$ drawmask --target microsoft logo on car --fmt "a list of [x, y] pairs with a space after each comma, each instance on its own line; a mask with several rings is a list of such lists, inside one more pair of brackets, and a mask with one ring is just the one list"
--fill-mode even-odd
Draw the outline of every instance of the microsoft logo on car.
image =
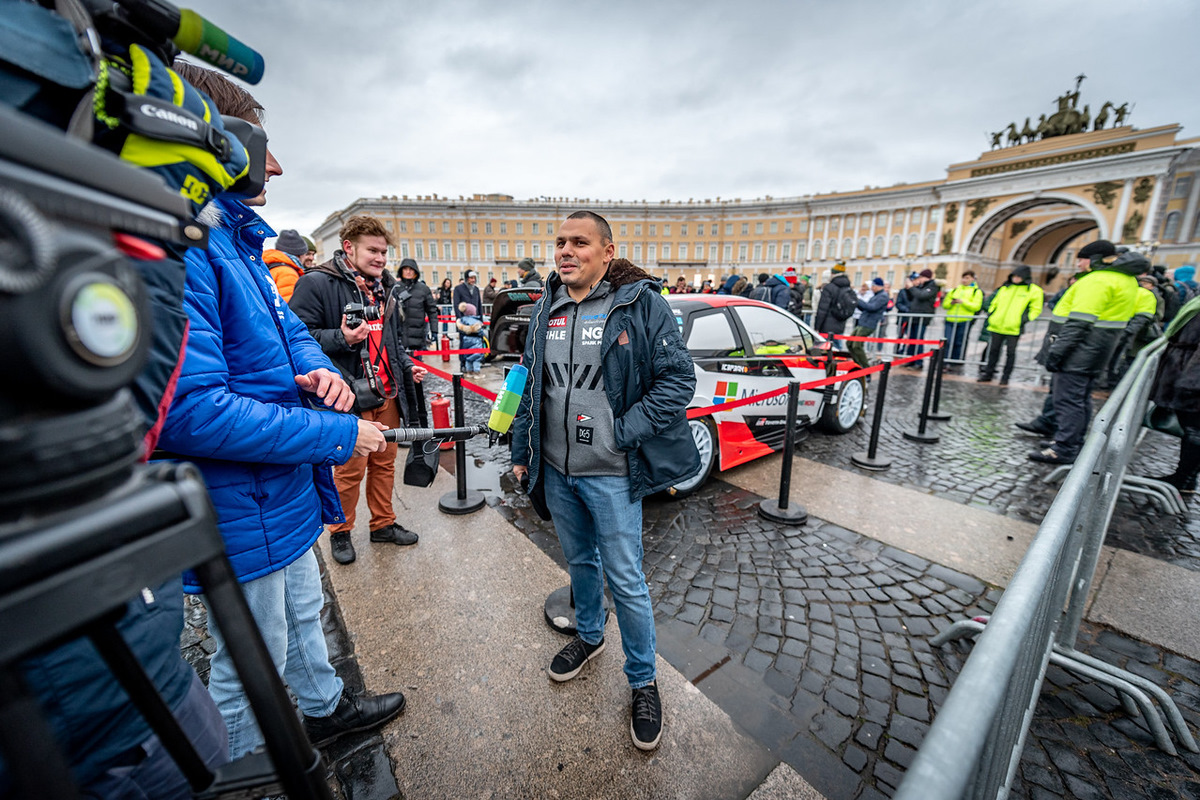
[[718, 381], [712, 404], [717, 405], [732, 401], [737, 398], [738, 382]]

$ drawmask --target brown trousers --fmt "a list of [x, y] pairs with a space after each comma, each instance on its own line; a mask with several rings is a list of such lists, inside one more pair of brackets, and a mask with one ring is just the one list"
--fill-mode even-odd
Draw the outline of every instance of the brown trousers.
[[[334, 476], [346, 522], [328, 527], [331, 533], [350, 531], [354, 526], [361, 482], [365, 473], [367, 504], [371, 514], [370, 530], [374, 531], [392, 525], [396, 519], [392, 503], [397, 445], [393, 443], [387, 445], [383, 451], [364, 456], [353, 457], [343, 465], [335, 467]], [[389, 399], [381, 407], [359, 414], [363, 420], [380, 422], [389, 428], [399, 427], [401, 421], [396, 399]]]

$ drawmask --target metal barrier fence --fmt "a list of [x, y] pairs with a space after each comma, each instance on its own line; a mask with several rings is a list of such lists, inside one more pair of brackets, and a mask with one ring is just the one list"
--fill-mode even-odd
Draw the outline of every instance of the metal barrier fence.
[[[1048, 664], [1053, 663], [1081, 677], [1114, 688], [1128, 714], [1143, 714], [1159, 748], [1176, 755], [1167, 727], [1186, 750], [1200, 753], [1175, 704], [1161, 688], [1145, 679], [1075, 651], [1074, 646], [1104, 537], [1120, 492], [1153, 490], [1181, 508], [1183, 503], [1174, 487], [1145, 479], [1125, 479], [1125, 470], [1140, 437], [1142, 421], [1165, 340], [1161, 339], [1143, 350], [1094, 420], [1084, 446], [991, 617], [957, 622], [930, 642], [936, 646], [963, 636], [979, 635], [974, 646], [896, 794], [898, 800], [956, 800], [960, 798], [1004, 798], [1011, 787]], [[1151, 696], [1164, 708], [1166, 725], [1151, 701]]]

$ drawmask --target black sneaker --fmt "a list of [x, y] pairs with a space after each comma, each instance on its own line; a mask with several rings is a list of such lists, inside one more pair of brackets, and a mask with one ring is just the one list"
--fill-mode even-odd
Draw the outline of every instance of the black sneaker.
[[1044, 437], [1049, 437], [1054, 435], [1054, 431], [1046, 428], [1035, 423], [1019, 422], [1015, 422], [1015, 426], [1021, 430], [1026, 432], [1035, 434]]
[[981, 376], [977, 378], [976, 382], [981, 383], [989, 383], [994, 379], [990, 376]]
[[661, 701], [656, 682], [649, 685], [632, 691], [631, 728], [632, 741], [637, 748], [644, 751], [657, 749], [661, 738], [663, 722]]
[[391, 525], [370, 532], [370, 542], [375, 543], [392, 543], [405, 546], [418, 544], [419, 535], [407, 529], [395, 522]]
[[1075, 463], [1075, 456], [1067, 456], [1060, 453], [1055, 447], [1051, 446], [1039, 451], [1034, 451], [1028, 454], [1028, 458], [1033, 461], [1043, 463], [1066, 465]]
[[351, 539], [351, 535], [349, 531], [343, 532], [335, 532], [330, 534], [330, 547], [333, 558], [337, 563], [345, 565], [352, 563], [356, 560], [356, 553]]
[[595, 645], [589, 645], [576, 635], [554, 658], [548, 672], [550, 678], [558, 682], [564, 682], [572, 679], [579, 673], [587, 662], [604, 650], [604, 639]]
[[306, 733], [313, 746], [323, 746], [343, 735], [375, 728], [391, 720], [404, 711], [406, 704], [405, 696], [399, 692], [380, 695], [357, 694], [348, 689], [343, 689], [343, 694], [334, 712], [326, 717], [304, 717], [303, 724]]
[[1194, 475], [1190, 481], [1180, 476], [1176, 472], [1169, 475], [1154, 477], [1150, 479], [1163, 482], [1173, 486], [1182, 494], [1191, 494], [1196, 492], [1197, 488], [1197, 479]]

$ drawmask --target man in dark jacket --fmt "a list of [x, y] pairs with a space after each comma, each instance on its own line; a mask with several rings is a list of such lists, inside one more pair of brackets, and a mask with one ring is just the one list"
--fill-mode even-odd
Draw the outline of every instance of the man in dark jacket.
[[1197, 478], [1200, 473], [1200, 359], [1196, 355], [1200, 340], [1200, 296], [1185, 304], [1165, 332], [1168, 343], [1160, 361], [1151, 399], [1158, 407], [1174, 411], [1183, 431], [1178, 460], [1173, 473], [1155, 478], [1175, 486], [1182, 493], [1195, 493], [1197, 486]]
[[792, 314], [808, 321], [806, 317], [812, 310], [812, 289], [810, 276], [801, 274], [790, 288], [790, 295], [788, 309]]
[[[438, 310], [431, 289], [421, 280], [419, 267], [414, 259], [404, 258], [400, 266], [400, 280], [395, 291], [397, 304], [403, 313], [401, 342], [408, 351], [416, 351], [432, 347], [437, 337]], [[423, 388], [423, 381], [406, 381], [409, 408], [413, 418], [420, 427], [428, 427], [428, 415]]]
[[694, 368], [674, 317], [655, 279], [623, 259], [613, 260], [615, 249], [609, 224], [597, 214], [583, 210], [570, 215], [557, 232], [555, 252], [556, 271], [533, 310], [523, 362], [531, 371], [513, 428], [512, 457], [515, 477], [544, 492], [569, 567], [579, 634], [551, 661], [549, 676], [560, 683], [571, 679], [604, 648], [604, 587], [606, 578], [615, 604], [626, 660], [624, 670], [632, 690], [631, 736], [636, 747], [650, 751], [659, 745], [663, 713], [656, 683], [654, 618], [650, 595], [642, 569], [642, 498], [696, 474], [700, 461], [684, 412], [696, 388]]
[[[851, 334], [855, 337], [868, 337], [874, 335], [886, 312], [889, 300], [882, 278], [875, 277], [871, 285], [871, 295], [868, 299], [857, 298], [856, 303], [861, 314]], [[869, 363], [863, 342], [850, 342], [847, 347], [856, 364], [863, 368], [869, 367]]]
[[[400, 313], [385, 314], [391, 300], [398, 301], [403, 291], [386, 267], [390, 236], [380, 221], [368, 216], [355, 216], [346, 221], [338, 235], [343, 246], [331, 260], [313, 268], [298, 281], [290, 306], [356, 392], [356, 412], [361, 418], [391, 428], [414, 418], [407, 406], [408, 382], [420, 383], [427, 369], [414, 363], [403, 345]], [[371, 513], [370, 542], [415, 545], [419, 536], [397, 522], [392, 500], [395, 478], [396, 445], [391, 443], [378, 452], [353, 458], [335, 469], [334, 476], [346, 519], [330, 526], [332, 552], [337, 563], [350, 564], [356, 556], [351, 539], [360, 488], [365, 473], [367, 502]], [[363, 321], [349, 320], [343, 310], [349, 303], [361, 304], [367, 312]]]
[[[200, 217], [211, 226], [207, 252], [193, 248], [187, 255], [185, 306], [191, 325], [177, 391], [158, 442], [161, 448], [195, 463], [205, 478], [228, 555], [275, 666], [296, 696], [309, 738], [319, 746], [345, 734], [382, 724], [403, 711], [406, 699], [400, 692], [372, 697], [345, 688], [329, 661], [320, 615], [323, 598], [317, 561], [312, 549], [321, 532], [321, 523], [343, 518], [329, 467], [386, 445], [378, 425], [324, 409], [348, 410], [354, 395], [287, 304], [283, 303], [261, 257], [263, 240], [275, 233], [250, 207], [265, 204], [265, 193], [244, 202], [223, 195], [210, 203]], [[228, 728], [230, 757], [235, 759], [264, 743], [220, 631], [209, 625], [217, 646], [211, 660], [209, 690]], [[194, 68], [185, 78], [212, 96], [219, 111], [257, 124], [261, 107], [246, 91], [212, 71]], [[267, 177], [283, 173], [269, 150], [266, 154]], [[199, 591], [193, 574], [184, 574], [185, 590]]]
[[[926, 329], [936, 310], [936, 302], [940, 287], [934, 280], [933, 271], [924, 268], [907, 289], [907, 303], [909, 312], [907, 338], [918, 340], [924, 339]], [[921, 352], [921, 346], [909, 344], [909, 355]], [[919, 360], [908, 366], [914, 369], [923, 369], [924, 362]]]
[[840, 262], [833, 267], [833, 278], [822, 288], [817, 310], [814, 317], [813, 326], [818, 332], [831, 338], [835, 335], [844, 335], [846, 320], [850, 318], [849, 314], [839, 317], [835, 310], [838, 305], [839, 296], [848, 293], [855, 297], [854, 302], [857, 303], [857, 298], [848, 278], [845, 273], [845, 265]]
[[480, 291], [477, 285], [478, 273], [473, 270], [467, 270], [461, 283], [454, 287], [452, 295], [452, 302], [456, 318], [462, 316], [460, 307], [464, 302], [473, 305], [478, 309], [482, 308], [482, 299]]
[[536, 265], [532, 258], [523, 258], [518, 264], [517, 269], [519, 280], [518, 286], [521, 288], [543, 288], [544, 282], [537, 270]]

